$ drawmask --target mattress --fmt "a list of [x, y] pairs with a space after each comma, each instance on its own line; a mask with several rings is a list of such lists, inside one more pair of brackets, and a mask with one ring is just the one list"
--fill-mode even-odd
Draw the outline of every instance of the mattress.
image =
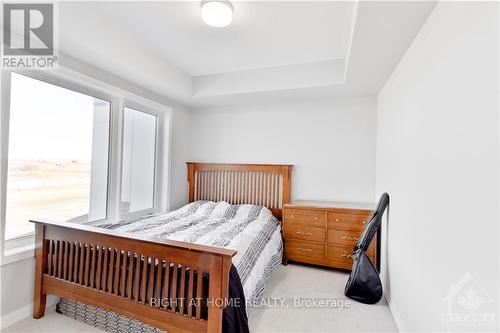
[[[266, 207], [246, 204], [242, 205], [232, 205], [226, 202], [197, 201], [169, 213], [156, 215], [128, 221], [110, 222], [94, 222], [87, 225], [139, 235], [153, 236], [164, 239], [175, 240], [236, 250], [237, 254], [233, 258], [233, 264], [238, 272], [246, 301], [246, 309], [251, 309], [253, 304], [256, 304], [263, 293], [266, 280], [269, 278], [274, 268], [280, 264], [283, 251], [280, 222]], [[151, 331], [151, 327], [145, 324], [141, 327], [135, 320], [81, 303], [62, 299], [58, 306], [59, 312], [69, 316], [110, 331], [126, 331], [125, 327], [134, 327], [134, 331]], [[106, 327], [101, 326], [106, 323]]]

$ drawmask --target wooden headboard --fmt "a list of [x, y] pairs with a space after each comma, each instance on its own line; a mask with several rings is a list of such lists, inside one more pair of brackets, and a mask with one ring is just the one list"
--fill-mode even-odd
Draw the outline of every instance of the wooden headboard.
[[232, 204], [252, 204], [265, 206], [271, 210], [274, 216], [281, 218], [283, 205], [290, 202], [291, 180], [291, 175], [292, 165], [254, 164], [197, 163], [187, 161], [188, 169], [189, 195], [189, 202], [200, 200], [219, 201], [225, 201]]

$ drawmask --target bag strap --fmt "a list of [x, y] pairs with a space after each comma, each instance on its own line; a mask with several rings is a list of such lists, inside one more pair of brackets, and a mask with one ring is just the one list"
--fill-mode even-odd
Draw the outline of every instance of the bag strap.
[[390, 199], [388, 193], [383, 193], [380, 198], [378, 202], [377, 206], [369, 221], [366, 225], [358, 241], [353, 249], [353, 253], [360, 249], [366, 252], [373, 238], [380, 227], [384, 213], [387, 208], [389, 204]]

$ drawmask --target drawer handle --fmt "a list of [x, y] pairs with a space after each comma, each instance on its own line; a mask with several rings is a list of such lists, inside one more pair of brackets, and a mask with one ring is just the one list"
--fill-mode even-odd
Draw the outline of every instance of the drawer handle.
[[292, 213], [291, 218], [295, 218], [295, 215], [293, 214]]
[[304, 235], [308, 236], [313, 235], [309, 232], [301, 231], [297, 231], [296, 234], [300, 235]]
[[340, 255], [342, 257], [346, 257], [351, 258], [352, 256], [351, 254], [346, 251], [342, 251]]
[[342, 236], [341, 239], [351, 241], [355, 240], [356, 241], [359, 239], [355, 237], [346, 236]]
[[339, 222], [342, 220], [339, 218], [337, 218], [336, 217], [335, 222]]
[[318, 216], [317, 218], [315, 215], [314, 220], [318, 220]]
[[298, 247], [297, 250], [304, 252], [312, 252], [312, 249], [308, 248], [306, 248]]

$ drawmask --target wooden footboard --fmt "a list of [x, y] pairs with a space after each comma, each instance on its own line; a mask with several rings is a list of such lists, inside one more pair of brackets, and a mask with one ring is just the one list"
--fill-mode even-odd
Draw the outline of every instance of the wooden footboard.
[[[225, 300], [228, 296], [229, 272], [232, 258], [236, 251], [213, 247], [114, 232], [105, 229], [64, 222], [42, 221], [30, 221], [36, 224], [36, 245], [35, 254], [36, 260], [34, 308], [33, 318], [44, 317], [46, 296], [50, 294], [94, 305], [142, 321], [169, 332], [220, 332], [222, 328], [222, 316]], [[208, 290], [208, 294], [203, 297], [202, 290]], [[202, 309], [204, 306], [206, 311], [205, 319]]]

